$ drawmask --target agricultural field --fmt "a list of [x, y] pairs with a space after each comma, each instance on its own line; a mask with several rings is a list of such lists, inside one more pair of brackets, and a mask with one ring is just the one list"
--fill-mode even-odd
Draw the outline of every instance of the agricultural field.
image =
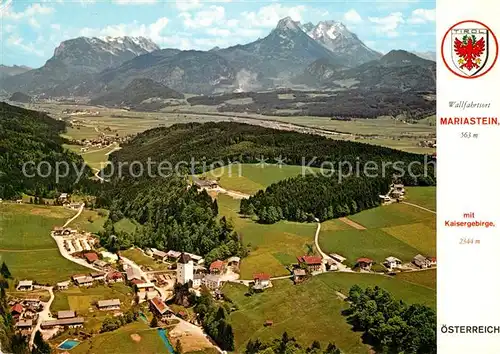
[[[340, 220], [330, 221], [323, 223], [319, 238], [320, 246], [324, 252], [341, 254], [347, 258], [347, 263], [352, 265], [358, 257], [368, 257], [381, 264], [387, 256], [397, 257], [404, 262], [411, 261], [414, 256], [419, 253], [430, 256], [436, 256], [436, 219], [434, 214], [410, 205], [399, 203], [389, 205], [363, 211], [357, 214], [349, 216], [348, 219], [365, 228], [364, 230], [340, 224]], [[428, 200], [432, 199], [428, 188], [420, 194], [419, 187], [407, 189], [408, 200], [414, 195], [418, 196], [428, 194]]]
[[[164, 353], [168, 352], [166, 348], [165, 344], [158, 334], [157, 329], [151, 329], [148, 325], [140, 320], [126, 325], [114, 331], [99, 334], [82, 343], [71, 350], [71, 354], [90, 354], [97, 353], [101, 354], [130, 353], [153, 354]], [[62, 341], [59, 337], [57, 343]]]
[[93, 233], [97, 233], [103, 230], [104, 224], [108, 217], [108, 211], [103, 209], [98, 210], [94, 210], [84, 209], [80, 216], [74, 220], [72, 222], [69, 226], [76, 229], [85, 231]]
[[[235, 334], [236, 352], [243, 352], [247, 341], [252, 338], [259, 338], [264, 341], [280, 337], [285, 330], [290, 336], [294, 336], [303, 346], [309, 346], [313, 340], [318, 340], [324, 348], [329, 342], [333, 342], [345, 353], [353, 354], [362, 353], [370, 353], [370, 348], [364, 344], [359, 333], [353, 332], [341, 312], [347, 308], [347, 304], [338, 297], [336, 290], [346, 294], [352, 285], [357, 284], [363, 287], [377, 285], [389, 291], [394, 296], [403, 300], [408, 303], [423, 303], [435, 307], [435, 291], [380, 275], [352, 273], [326, 273], [312, 278], [301, 284], [295, 285], [289, 280], [273, 281], [273, 287], [261, 293], [246, 297], [247, 287], [236, 284], [226, 284], [223, 289], [224, 294], [230, 298], [238, 309], [230, 314], [230, 320]], [[273, 320], [273, 325], [269, 327], [262, 326], [266, 320]]]
[[122, 283], [116, 283], [114, 284], [97, 286], [88, 288], [80, 287], [72, 287], [67, 290], [60, 291], [56, 291], [54, 300], [51, 306], [51, 312], [67, 310], [74, 310], [80, 315], [86, 318], [85, 327], [88, 330], [98, 331], [105, 316], [112, 316], [113, 311], [99, 311], [96, 307], [96, 302], [100, 300], [115, 299], [120, 299], [121, 303], [121, 312], [127, 311], [131, 306], [134, 299], [132, 288]]
[[13, 276], [18, 279], [33, 279], [40, 283], [53, 283], [67, 279], [73, 274], [87, 269], [63, 258], [60, 254], [55, 242], [49, 234], [54, 226], [62, 226], [68, 218], [74, 215], [74, 211], [63, 207], [22, 204], [1, 203], [0, 208], [0, 259], [6, 262]]
[[299, 223], [284, 221], [270, 225], [263, 225], [255, 222], [248, 218], [241, 217], [238, 213], [240, 201], [223, 194], [219, 194], [217, 198], [219, 210], [219, 214], [231, 220], [237, 232], [242, 238], [244, 245], [250, 247], [250, 253], [247, 257], [243, 258], [240, 268], [240, 274], [242, 279], [250, 279], [254, 273], [262, 272], [266, 272], [274, 276], [288, 275], [289, 273], [284, 266], [296, 261], [296, 257], [307, 253], [313, 247], [316, 224]]
[[429, 209], [436, 211], [436, 187], [405, 187], [406, 192], [407, 196], [406, 201], [412, 203], [416, 204]]
[[437, 279], [437, 271], [434, 267], [433, 269], [424, 270], [422, 271], [397, 273], [396, 278], [400, 280], [406, 281], [412, 283], [425, 287], [433, 289], [436, 289]]
[[265, 189], [268, 186], [281, 180], [291, 177], [295, 177], [304, 173], [301, 166], [285, 165], [274, 165], [246, 164], [233, 164], [215, 169], [204, 174], [208, 179], [217, 179], [220, 186], [225, 189], [232, 190], [247, 194], [254, 194], [259, 190]]

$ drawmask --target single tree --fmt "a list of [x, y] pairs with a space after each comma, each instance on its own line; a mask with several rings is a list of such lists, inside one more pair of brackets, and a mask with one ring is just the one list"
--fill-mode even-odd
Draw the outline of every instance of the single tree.
[[0, 269], [0, 273], [3, 277], [7, 279], [11, 278], [11, 274], [9, 269], [5, 262], [2, 262], [1, 268]]

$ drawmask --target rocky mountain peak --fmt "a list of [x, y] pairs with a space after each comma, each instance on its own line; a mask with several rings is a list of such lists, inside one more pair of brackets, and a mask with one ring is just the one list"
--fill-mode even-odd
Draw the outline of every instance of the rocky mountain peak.
[[299, 21], [295, 21], [289, 16], [287, 16], [279, 21], [276, 27], [277, 30], [282, 30], [286, 31], [288, 30], [297, 31], [302, 31], [300, 27], [301, 27], [300, 23]]

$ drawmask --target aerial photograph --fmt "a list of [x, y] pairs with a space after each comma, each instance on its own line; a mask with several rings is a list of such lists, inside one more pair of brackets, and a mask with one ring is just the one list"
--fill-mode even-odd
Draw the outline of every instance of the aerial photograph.
[[436, 56], [435, 1], [335, 1], [135, 0], [26, 1], [0, 0], [0, 353], [27, 354], [231, 353], [244, 354], [436, 354]]

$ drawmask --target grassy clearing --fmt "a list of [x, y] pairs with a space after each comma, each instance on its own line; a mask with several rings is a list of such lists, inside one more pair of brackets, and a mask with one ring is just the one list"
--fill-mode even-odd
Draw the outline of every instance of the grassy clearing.
[[55, 297], [51, 307], [53, 313], [64, 310], [74, 310], [80, 315], [86, 318], [85, 329], [98, 331], [101, 325], [103, 319], [107, 316], [112, 316], [113, 311], [101, 311], [96, 308], [96, 302], [100, 300], [115, 299], [120, 299], [121, 303], [121, 311], [127, 311], [131, 306], [133, 299], [133, 292], [131, 288], [121, 283], [117, 283], [109, 285], [101, 285], [94, 287], [87, 288], [77, 287], [72, 287], [67, 290], [55, 292]]
[[240, 268], [242, 279], [250, 279], [254, 273], [261, 272], [267, 272], [274, 276], [286, 275], [289, 274], [283, 264], [291, 260], [296, 261], [295, 257], [306, 253], [308, 249], [308, 245], [312, 246], [314, 242], [315, 224], [297, 223], [283, 221], [272, 225], [264, 225], [256, 223], [250, 219], [241, 217], [238, 213], [240, 201], [225, 195], [220, 195], [217, 197], [220, 215], [225, 216], [232, 221], [235, 229], [242, 238], [244, 245], [249, 247], [251, 251], [249, 255], [243, 259]]
[[422, 271], [414, 272], [409, 272], [399, 273], [396, 275], [396, 279], [402, 280], [419, 285], [432, 289], [436, 289], [437, 285], [437, 271], [434, 267], [434, 269], [430, 269]]
[[395, 203], [393, 204], [379, 207], [363, 211], [357, 214], [349, 216], [350, 219], [368, 228], [380, 228], [417, 223], [424, 221], [431, 223], [435, 220], [435, 215], [426, 211], [412, 206], [399, 203]]
[[381, 229], [386, 233], [419, 250], [424, 254], [432, 256], [436, 255], [436, 230], [435, 225], [430, 222], [423, 223], [417, 223], [397, 226]]
[[132, 220], [127, 218], [123, 218], [116, 223], [114, 225], [116, 230], [120, 232], [134, 233], [141, 225], [136, 222]]
[[13, 290], [15, 291], [8, 291], [8, 295], [14, 297], [14, 298], [27, 299], [38, 298], [42, 301], [46, 302], [50, 299], [50, 295], [49, 291], [45, 290], [35, 290], [27, 292], [25, 291], [17, 291]]
[[132, 248], [127, 250], [121, 251], [120, 254], [136, 263], [141, 266], [153, 268], [151, 269], [155, 270], [168, 270], [168, 265], [163, 263], [158, 262], [151, 257], [144, 255], [140, 249]]
[[[436, 295], [434, 290], [398, 279], [380, 275], [353, 273], [326, 273], [315, 277], [302, 284], [294, 285], [289, 280], [274, 281], [272, 288], [249, 297], [245, 296], [247, 288], [241, 285], [233, 284], [226, 284], [222, 291], [235, 303], [238, 310], [230, 314], [230, 318], [235, 334], [237, 352], [242, 352], [248, 340], [257, 338], [267, 340], [278, 337], [285, 331], [304, 345], [309, 346], [313, 340], [319, 340], [324, 346], [329, 342], [335, 342], [344, 353], [368, 353], [370, 348], [363, 344], [359, 334], [352, 331], [341, 312], [348, 306], [336, 296], [336, 290], [346, 294], [351, 287], [356, 284], [362, 287], [378, 286], [388, 291], [394, 296], [410, 304], [415, 303], [421, 303], [436, 308]], [[267, 327], [262, 326], [266, 320], [273, 320], [273, 326]]]
[[407, 201], [435, 211], [436, 211], [436, 187], [406, 187], [406, 199]]
[[49, 234], [54, 226], [61, 226], [70, 217], [74, 215], [74, 211], [61, 207], [2, 203], [0, 207], [0, 259], [8, 264], [10, 271], [16, 279], [32, 279], [42, 283], [53, 283], [67, 279], [73, 274], [87, 269], [63, 258], [60, 254], [55, 242]]
[[[70, 351], [73, 354], [90, 354], [94, 353], [105, 354], [109, 354], [122, 353], [126, 354], [133, 353], [150, 354], [167, 353], [165, 345], [158, 334], [156, 329], [152, 329], [146, 324], [141, 321], [138, 321], [122, 327], [113, 332], [109, 332], [96, 335], [91, 339], [82, 343]], [[132, 334], [138, 334], [141, 339], [137, 342], [132, 339]]]
[[301, 166], [281, 165], [271, 165], [263, 166], [255, 164], [237, 164], [226, 166], [215, 169], [206, 173], [207, 178], [212, 179], [219, 179], [219, 183], [224, 189], [233, 190], [248, 194], [254, 194], [259, 190], [264, 189], [271, 184], [287, 178], [298, 176], [303, 173]]
[[379, 263], [383, 262], [385, 258], [392, 255], [404, 261], [410, 261], [415, 255], [419, 253], [419, 250], [403, 242], [379, 229], [357, 230], [353, 229], [330, 232], [325, 232], [321, 231], [320, 242], [320, 246], [326, 253], [337, 253], [342, 255], [348, 259], [353, 264], [358, 257], [367, 257], [372, 259]]
[[72, 227], [81, 230], [87, 231], [93, 233], [97, 233], [103, 230], [104, 224], [107, 219], [109, 214], [107, 210], [91, 210], [85, 209], [78, 218], [77, 218], [69, 225]]

